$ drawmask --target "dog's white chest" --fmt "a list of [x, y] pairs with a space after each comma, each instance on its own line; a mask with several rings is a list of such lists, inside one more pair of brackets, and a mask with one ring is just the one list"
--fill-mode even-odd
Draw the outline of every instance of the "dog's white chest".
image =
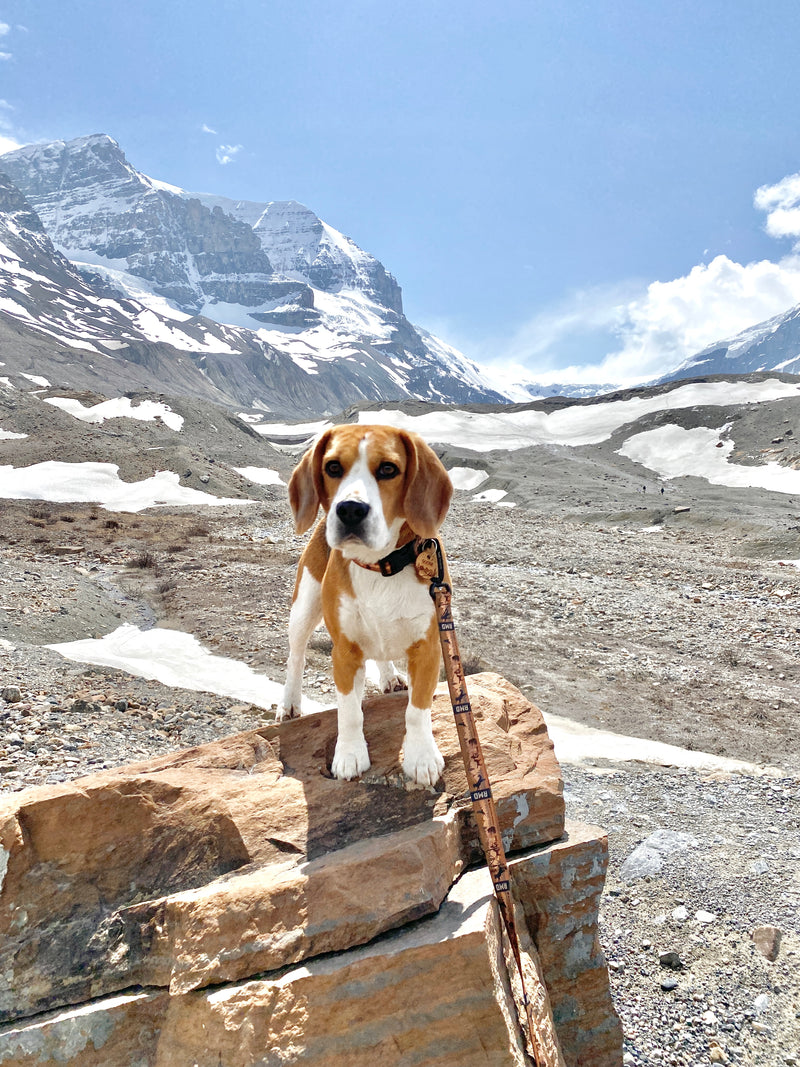
[[344, 634], [361, 648], [367, 658], [381, 660], [405, 658], [409, 647], [427, 635], [434, 609], [427, 585], [420, 583], [412, 570], [406, 570], [390, 578], [352, 565], [352, 581], [355, 597], [342, 596], [339, 605], [339, 623]]

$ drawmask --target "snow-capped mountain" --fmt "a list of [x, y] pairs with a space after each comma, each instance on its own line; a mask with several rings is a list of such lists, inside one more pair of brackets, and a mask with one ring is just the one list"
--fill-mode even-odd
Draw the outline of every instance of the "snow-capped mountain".
[[[303, 376], [292, 389], [295, 406], [308, 386], [307, 410], [332, 412], [356, 401], [411, 398], [464, 403], [508, 399], [494, 387], [488, 372], [411, 323], [403, 316], [401, 288], [380, 262], [296, 202], [241, 202], [206, 194], [191, 194], [137, 172], [111, 137], [96, 135], [71, 141], [29, 146], [0, 157], [0, 167], [28, 199], [57, 250], [79, 269], [83, 287], [75, 290], [90, 311], [93, 298], [139, 306], [132, 319], [143, 322], [145, 307], [160, 323], [157, 340], [175, 345], [175, 332], [199, 334], [202, 352], [265, 358], [281, 364], [286, 357]], [[263, 391], [237, 401], [279, 412], [279, 397]], [[30, 307], [22, 320], [35, 327], [38, 315]], [[59, 336], [65, 340], [76, 334], [62, 321]], [[1, 309], [12, 316], [19, 301]]]
[[731, 338], [715, 342], [685, 361], [673, 371], [659, 379], [660, 383], [702, 375], [739, 374], [773, 370], [791, 374], [800, 374], [800, 304], [786, 312], [748, 328]]

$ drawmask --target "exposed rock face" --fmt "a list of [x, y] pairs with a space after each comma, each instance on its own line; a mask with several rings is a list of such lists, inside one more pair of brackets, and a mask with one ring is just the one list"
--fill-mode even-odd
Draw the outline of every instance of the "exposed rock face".
[[619, 1019], [609, 1007], [608, 976], [605, 958], [599, 942], [596, 922], [607, 868], [607, 837], [597, 828], [567, 820], [564, 837], [547, 848], [513, 860], [511, 866], [515, 892], [522, 905], [527, 926], [536, 945], [550, 1000], [556, 1030], [566, 1063], [588, 1067], [620, 1063], [622, 1035]]
[[[335, 711], [305, 717], [139, 765], [13, 795], [0, 808], [0, 1017], [10, 1024], [0, 1031], [0, 1062], [5, 1066], [51, 1058], [78, 1064], [256, 1063], [256, 1049], [275, 1047], [275, 1062], [324, 1062], [326, 1041], [341, 1045], [341, 1063], [525, 1064], [497, 919], [482, 870], [452, 886], [467, 865], [480, 858], [449, 701], [441, 693], [434, 708], [434, 731], [445, 761], [442, 792], [408, 788], [398, 768], [405, 700], [386, 696], [367, 703], [364, 724], [374, 766], [361, 781], [345, 783], [329, 777], [335, 736]], [[537, 977], [536, 948], [526, 941], [541, 1031], [556, 1065], [561, 1038], [567, 1063], [611, 1064], [615, 1021], [595, 929], [597, 900], [605, 869], [604, 844], [596, 832], [564, 827], [560, 774], [539, 711], [496, 674], [469, 680], [507, 847], [516, 854], [515, 890], [539, 949], [544, 984]], [[588, 1040], [607, 1058], [583, 1060], [580, 1053]], [[479, 1041], [465, 1024], [464, 1011], [482, 1028]], [[106, 998], [76, 1012], [62, 1009], [97, 997]], [[115, 996], [138, 985], [160, 992]], [[56, 1018], [27, 1018], [61, 1008]]]
[[31, 200], [49, 236], [72, 259], [99, 257], [108, 262], [124, 262], [127, 271], [153, 283], [154, 290], [190, 314], [198, 314], [207, 298], [256, 305], [268, 298], [271, 264], [252, 228], [217, 209], [212, 210], [195, 199], [186, 199], [155, 184], [132, 168], [113, 139], [100, 135], [68, 143], [59, 141], [19, 150], [3, 160], [3, 169]]
[[[130, 297], [146, 305], [150, 316], [164, 311], [164, 299], [185, 315], [209, 317], [207, 353], [278, 351], [306, 382], [309, 411], [332, 413], [362, 400], [396, 400], [411, 397], [433, 401], [472, 402], [503, 400], [484, 371], [462, 355], [414, 327], [403, 315], [401, 287], [379, 261], [296, 201], [258, 203], [184, 191], [141, 174], [128, 161], [119, 145], [105, 134], [28, 146], [3, 156], [1, 168], [29, 200], [54, 244], [107, 297]], [[274, 409], [275, 383], [249, 397], [239, 396], [236, 403], [258, 402], [260, 408]], [[19, 316], [13, 303], [8, 313], [35, 324], [43, 312]], [[181, 331], [173, 322], [154, 332], [161, 337]], [[69, 333], [69, 322], [61, 323], [61, 338]], [[321, 404], [316, 394], [328, 394]]]
[[[134, 389], [194, 397], [228, 406], [256, 406], [288, 417], [339, 411], [357, 399], [374, 400], [397, 394], [397, 372], [385, 363], [385, 353], [363, 349], [357, 359], [323, 363], [313, 372], [247, 329], [224, 326], [203, 317], [169, 317], [121, 295], [100, 273], [80, 271], [54, 247], [34, 210], [16, 186], [0, 172], [0, 342], [3, 348], [4, 376], [31, 370], [68, 388], [89, 389], [111, 396]], [[291, 304], [302, 318], [316, 315], [311, 290], [298, 281], [267, 282], [272, 303]], [[236, 286], [255, 284], [253, 275], [210, 274], [203, 283], [216, 287], [221, 299], [230, 299]], [[447, 389], [448, 373], [440, 361], [430, 362], [430, 380], [423, 388]], [[154, 271], [161, 270], [157, 256], [150, 261]], [[182, 285], [177, 275], [170, 275], [169, 284]], [[178, 198], [182, 212], [186, 203]]]

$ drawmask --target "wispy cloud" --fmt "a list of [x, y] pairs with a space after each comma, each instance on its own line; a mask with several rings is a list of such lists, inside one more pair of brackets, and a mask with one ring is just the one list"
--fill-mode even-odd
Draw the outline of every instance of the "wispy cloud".
[[209, 134], [216, 135], [218, 131], [209, 126], [205, 123], [202, 123], [200, 128], [202, 132]]
[[222, 165], [226, 165], [233, 162], [238, 154], [243, 148], [242, 144], [234, 145], [230, 145], [220, 144], [216, 150], [216, 158], [218, 163]]

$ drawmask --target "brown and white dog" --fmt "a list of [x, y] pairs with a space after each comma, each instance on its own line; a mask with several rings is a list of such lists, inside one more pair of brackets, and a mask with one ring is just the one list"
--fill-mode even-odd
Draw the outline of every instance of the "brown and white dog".
[[412, 565], [389, 577], [361, 565], [374, 563], [416, 537], [435, 537], [447, 513], [452, 493], [450, 478], [435, 453], [415, 434], [382, 425], [341, 425], [324, 432], [304, 456], [290, 479], [289, 496], [298, 534], [310, 529], [321, 506], [324, 513], [300, 559], [289, 622], [289, 655], [283, 703], [276, 714], [279, 720], [300, 714], [303, 669], [307, 642], [322, 618], [330, 635], [338, 711], [338, 736], [331, 768], [336, 778], [351, 779], [367, 771], [370, 761], [363, 731], [362, 699], [366, 659], [377, 660], [383, 692], [407, 688], [393, 661], [407, 663], [409, 695], [406, 713], [403, 771], [420, 785], [435, 785], [444, 765], [431, 731], [431, 703], [439, 676], [440, 656], [438, 629], [428, 582], [418, 576]]

